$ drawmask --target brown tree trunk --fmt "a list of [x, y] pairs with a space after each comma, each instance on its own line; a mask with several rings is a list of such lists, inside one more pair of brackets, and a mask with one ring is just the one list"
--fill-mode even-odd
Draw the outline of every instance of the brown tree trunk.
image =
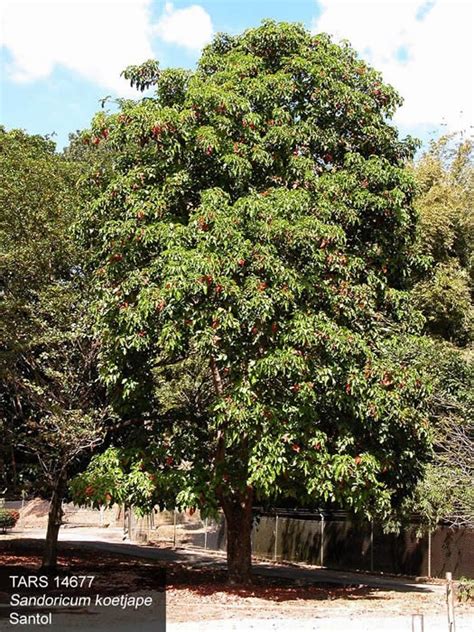
[[42, 569], [49, 570], [55, 570], [57, 566], [57, 548], [59, 531], [62, 521], [62, 502], [66, 485], [66, 477], [65, 473], [61, 473], [53, 489], [48, 517], [48, 521], [46, 538], [42, 562]]
[[222, 507], [225, 515], [227, 528], [227, 561], [229, 582], [234, 584], [251, 583], [251, 541], [252, 521], [253, 517], [252, 512], [252, 506], [253, 494], [251, 488], [244, 494], [234, 494], [231, 496], [224, 496], [221, 500]]

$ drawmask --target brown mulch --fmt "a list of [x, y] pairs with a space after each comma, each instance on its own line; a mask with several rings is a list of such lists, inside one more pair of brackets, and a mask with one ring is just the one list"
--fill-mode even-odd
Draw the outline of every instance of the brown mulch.
[[[59, 550], [59, 573], [95, 575], [95, 587], [106, 593], [113, 594], [158, 589], [157, 581], [158, 569], [166, 568], [167, 584], [166, 596], [167, 604], [167, 620], [172, 621], [186, 621], [190, 618], [211, 619], [254, 617], [284, 617], [299, 618], [314, 617], [316, 608], [319, 617], [328, 614], [343, 616], [348, 615], [377, 614], [386, 616], [406, 614], [412, 612], [430, 614], [445, 613], [444, 597], [435, 593], [382, 591], [365, 586], [311, 585], [301, 585], [292, 580], [256, 576], [250, 586], [228, 585], [225, 571], [182, 564], [171, 564], [153, 560], [138, 559], [94, 550], [78, 549], [65, 543], [60, 543]], [[32, 569], [39, 568], [41, 560], [41, 542], [9, 540], [0, 543], [0, 565], [5, 566], [14, 566]], [[469, 609], [460, 604], [459, 609]]]

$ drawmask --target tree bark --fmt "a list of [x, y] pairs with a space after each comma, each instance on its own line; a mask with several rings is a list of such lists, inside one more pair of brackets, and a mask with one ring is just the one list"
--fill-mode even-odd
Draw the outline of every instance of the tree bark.
[[46, 538], [42, 562], [42, 569], [49, 570], [55, 570], [57, 566], [57, 552], [58, 536], [63, 514], [62, 507], [62, 502], [66, 485], [66, 474], [61, 472], [53, 489], [48, 517], [48, 521]]
[[253, 515], [252, 510], [253, 491], [249, 487], [245, 494], [234, 494], [231, 496], [226, 495], [221, 498], [221, 503], [226, 520], [227, 530], [227, 561], [229, 582], [233, 584], [251, 583], [251, 536]]

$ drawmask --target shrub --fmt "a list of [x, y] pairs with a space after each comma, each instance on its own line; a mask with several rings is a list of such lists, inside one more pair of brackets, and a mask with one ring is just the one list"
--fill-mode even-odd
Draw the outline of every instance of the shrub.
[[15, 526], [19, 518], [19, 514], [18, 511], [14, 510], [0, 509], [0, 529], [4, 534], [7, 529], [12, 528]]
[[457, 593], [458, 601], [466, 603], [474, 601], [474, 580], [465, 577], [461, 577], [458, 584]]

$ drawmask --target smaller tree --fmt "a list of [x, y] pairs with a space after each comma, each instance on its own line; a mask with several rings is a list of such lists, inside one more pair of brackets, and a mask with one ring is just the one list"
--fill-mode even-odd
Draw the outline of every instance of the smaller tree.
[[401, 514], [407, 517], [414, 513], [420, 515], [423, 526], [434, 528], [441, 519], [454, 526], [474, 527], [474, 400], [474, 367], [472, 355], [444, 341], [425, 337], [421, 339], [411, 338], [402, 342], [394, 352], [400, 362], [405, 362], [411, 358], [418, 364], [420, 370], [426, 374], [431, 386], [428, 400], [430, 424], [432, 430], [434, 447], [433, 456], [413, 495], [404, 503]]
[[474, 199], [474, 170], [472, 158], [473, 141], [458, 139], [453, 136], [444, 136], [432, 145], [414, 168], [419, 191], [415, 204], [420, 215], [420, 240], [422, 251], [431, 257], [433, 265], [430, 271], [418, 284], [414, 296], [426, 319], [427, 332], [462, 346], [468, 345], [473, 339], [473, 324], [474, 310], [472, 300], [474, 272], [474, 224], [472, 210]]
[[96, 367], [97, 347], [87, 320], [88, 282], [80, 266], [84, 255], [73, 239], [71, 229], [78, 207], [78, 197], [75, 185], [79, 171], [76, 164], [55, 153], [54, 143], [39, 136], [30, 136], [18, 130], [7, 132], [0, 128], [0, 167], [4, 176], [0, 193], [0, 398], [1, 404], [0, 423], [5, 439], [1, 452], [2, 476], [10, 491], [18, 493], [20, 487], [26, 487], [38, 494], [51, 497], [43, 567], [56, 566], [57, 537], [61, 520], [61, 503], [66, 490], [67, 477], [80, 465], [86, 465], [86, 457], [103, 440], [102, 424], [107, 415], [102, 392], [97, 382]]
[[45, 546], [43, 552], [42, 569], [54, 569], [57, 564], [57, 546], [59, 531], [62, 521], [62, 503], [67, 491], [68, 478], [84, 461], [103, 441], [104, 431], [99, 421], [80, 410], [57, 409], [56, 413], [44, 414], [37, 419], [29, 419], [26, 424], [26, 434], [20, 432], [18, 436], [18, 447], [36, 456], [40, 465], [37, 486], [49, 491], [51, 495]]

